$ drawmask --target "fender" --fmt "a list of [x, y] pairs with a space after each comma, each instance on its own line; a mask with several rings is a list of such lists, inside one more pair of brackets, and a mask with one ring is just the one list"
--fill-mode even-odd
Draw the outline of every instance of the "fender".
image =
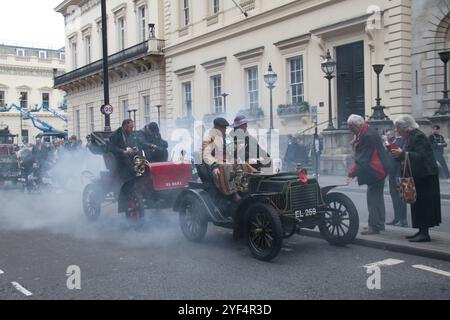
[[182, 191], [175, 201], [173, 209], [174, 211], [179, 212], [184, 199], [188, 195], [192, 195], [198, 199], [199, 203], [201, 203], [204, 208], [206, 213], [209, 220], [215, 223], [222, 223], [228, 221], [222, 214], [220, 210], [215, 206], [213, 201], [210, 196], [205, 190], [201, 189], [188, 189], [183, 191]]
[[330, 191], [335, 188], [337, 187], [344, 186], [342, 185], [330, 185], [332, 186], [328, 186], [320, 188], [322, 195], [322, 197], [325, 197], [329, 192]]

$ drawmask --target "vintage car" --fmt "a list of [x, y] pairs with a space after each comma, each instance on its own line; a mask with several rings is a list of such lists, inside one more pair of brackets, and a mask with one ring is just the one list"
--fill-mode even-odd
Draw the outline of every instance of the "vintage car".
[[19, 179], [21, 175], [21, 171], [18, 160], [17, 155], [17, 145], [15, 145], [15, 140], [17, 136], [10, 133], [9, 129], [10, 128], [6, 127], [0, 130], [0, 186], [6, 181], [10, 181], [14, 183]]
[[111, 132], [94, 132], [88, 136], [88, 148], [92, 152], [103, 156], [107, 171], [100, 172], [100, 177], [95, 177], [90, 173], [85, 172], [85, 176], [89, 177], [91, 181], [83, 190], [83, 211], [89, 220], [94, 221], [98, 219], [101, 213], [102, 204], [106, 202], [118, 202], [118, 213], [124, 212], [131, 226], [137, 228], [141, 227], [144, 222], [144, 210], [153, 208], [158, 209], [172, 208], [175, 200], [181, 191], [187, 189], [192, 178], [192, 169], [190, 163], [178, 162], [148, 163], [142, 156], [134, 156], [136, 176], [131, 180], [123, 181], [119, 176], [115, 159], [108, 149], [108, 142]]
[[246, 175], [238, 174], [235, 179], [239, 180], [241, 200], [235, 201], [218, 190], [210, 172], [204, 165], [197, 165], [197, 170], [202, 182], [191, 182], [189, 188], [181, 193], [175, 203], [174, 210], [179, 212], [179, 216], [181, 229], [187, 239], [196, 242], [202, 241], [207, 231], [208, 223], [212, 223], [217, 226], [233, 229], [233, 237], [238, 238], [245, 237], [249, 248], [254, 257], [261, 260], [268, 261], [276, 257], [282, 246], [283, 239], [300, 232], [302, 228], [313, 229], [318, 227], [322, 236], [330, 243], [334, 245], [345, 245], [350, 243], [355, 239], [359, 226], [359, 219], [357, 210], [350, 198], [340, 192], [330, 192], [335, 186], [321, 188], [316, 179], [307, 178], [305, 171], [270, 175], [254, 174]]

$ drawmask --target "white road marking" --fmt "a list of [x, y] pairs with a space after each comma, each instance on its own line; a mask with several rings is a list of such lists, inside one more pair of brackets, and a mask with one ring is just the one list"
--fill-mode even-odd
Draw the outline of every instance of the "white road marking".
[[393, 259], [389, 258], [384, 260], [368, 264], [363, 266], [363, 267], [368, 268], [372, 268], [376, 266], [380, 267], [381, 266], [391, 266], [400, 264], [405, 262], [403, 260]]
[[18, 283], [16, 282], [11, 282], [12, 285], [20, 292], [26, 296], [30, 296], [33, 294]]
[[449, 277], [450, 277], [450, 272], [443, 271], [438, 269], [422, 265], [413, 265], [412, 267], [414, 268], [423, 270], [435, 273]]
[[1, 270], [0, 269], [0, 274], [4, 274], [5, 273]]

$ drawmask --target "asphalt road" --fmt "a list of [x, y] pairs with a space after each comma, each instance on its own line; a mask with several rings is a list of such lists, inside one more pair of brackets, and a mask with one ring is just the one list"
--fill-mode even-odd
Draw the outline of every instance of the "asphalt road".
[[[186, 240], [179, 229], [176, 215], [169, 210], [157, 213], [148, 211], [148, 227], [140, 233], [130, 230], [112, 206], [105, 208], [106, 214], [95, 224], [90, 223], [83, 217], [78, 195], [23, 195], [14, 191], [2, 192], [0, 196], [0, 299], [250, 299], [422, 299], [450, 299], [450, 263], [441, 261], [352, 245], [344, 248], [330, 246], [325, 241], [299, 236], [288, 239], [278, 257], [271, 263], [260, 262], [252, 258], [244, 242], [234, 242], [229, 230], [211, 227], [203, 243], [191, 243]], [[364, 265], [387, 260], [388, 266], [381, 266], [381, 289], [372, 290], [367, 289], [367, 280], [370, 275]], [[81, 289], [68, 290], [66, 273], [68, 266], [78, 266], [81, 271]]]

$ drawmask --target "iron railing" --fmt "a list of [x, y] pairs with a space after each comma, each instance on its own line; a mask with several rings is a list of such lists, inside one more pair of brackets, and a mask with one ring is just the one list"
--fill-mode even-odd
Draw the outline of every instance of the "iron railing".
[[[129, 61], [141, 56], [144, 56], [149, 53], [149, 41], [154, 42], [150, 44], [151, 48], [155, 47], [157, 52], [162, 53], [164, 46], [164, 40], [156, 39], [151, 39], [116, 53], [108, 57], [109, 65], [110, 67], [114, 67], [114, 66], [124, 62]], [[101, 59], [79, 68], [54, 78], [54, 86], [58, 86], [67, 83], [85, 76], [99, 72], [103, 69], [103, 64]], [[153, 49], [151, 52], [152, 53], [156, 52]]]

